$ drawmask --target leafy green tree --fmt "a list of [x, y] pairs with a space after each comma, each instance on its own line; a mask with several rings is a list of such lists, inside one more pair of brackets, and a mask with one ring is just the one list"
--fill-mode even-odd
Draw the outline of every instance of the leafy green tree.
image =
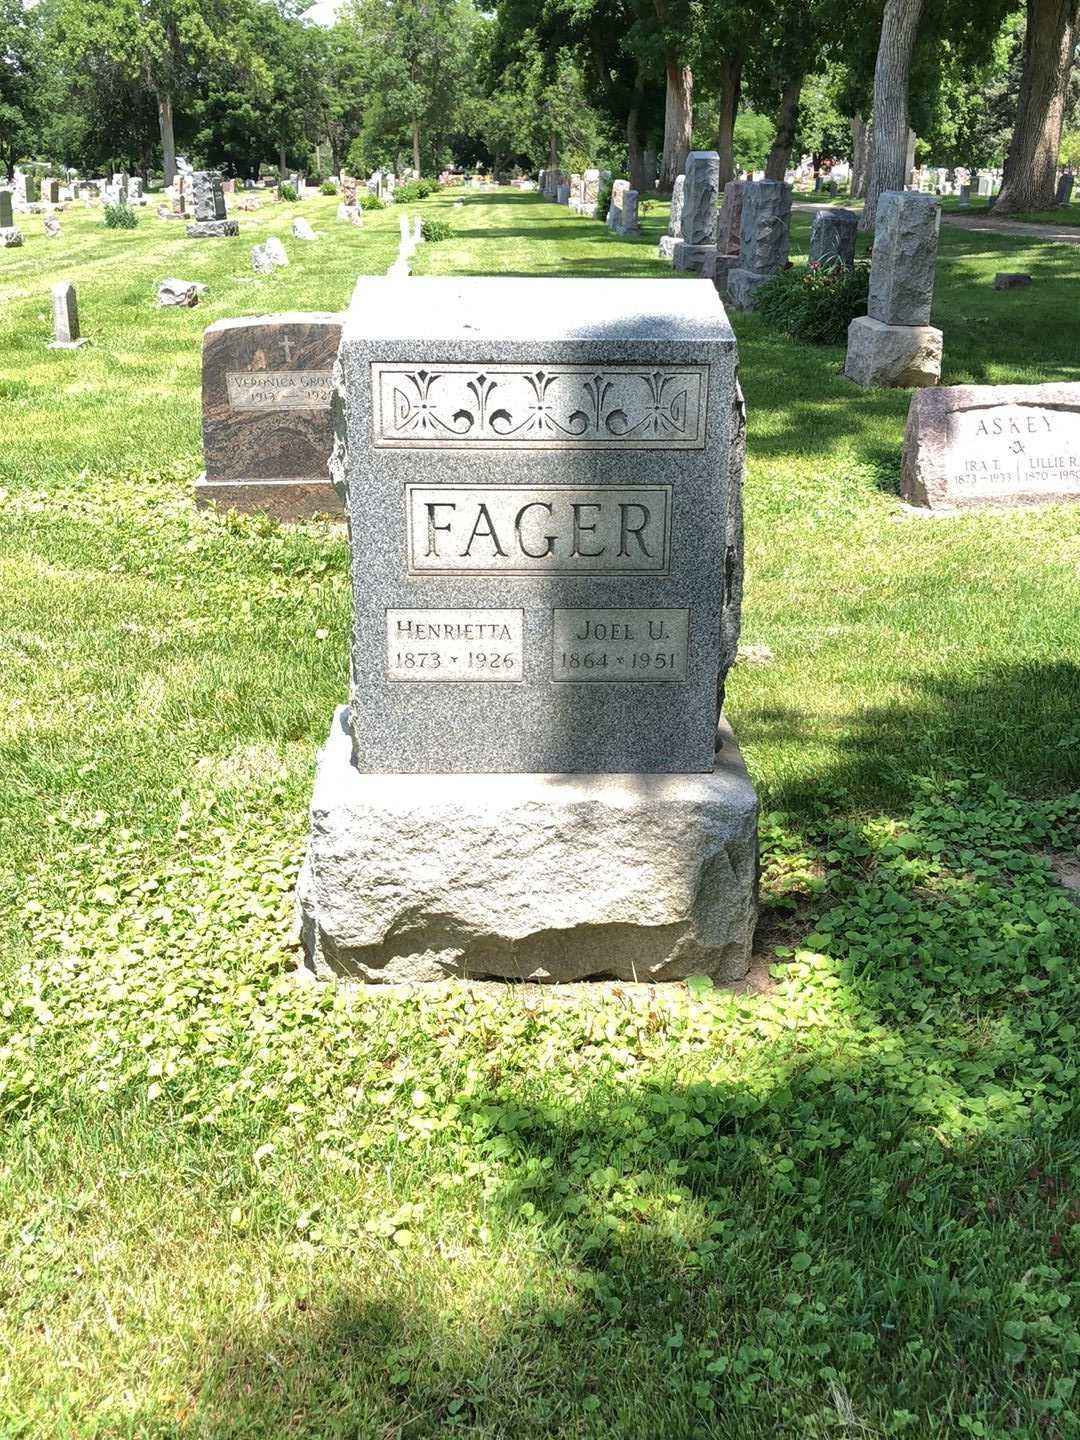
[[39, 11], [26, 7], [21, 0], [0, 0], [0, 161], [11, 179], [17, 161], [31, 151], [38, 134], [42, 114], [40, 105], [44, 75], [44, 56], [42, 46], [42, 17]]
[[1003, 212], [1048, 208], [1054, 203], [1057, 161], [1063, 129], [1071, 75], [1080, 38], [1080, 0], [1027, 0], [1024, 58], [1017, 113], [1006, 160], [1003, 184], [994, 208]]

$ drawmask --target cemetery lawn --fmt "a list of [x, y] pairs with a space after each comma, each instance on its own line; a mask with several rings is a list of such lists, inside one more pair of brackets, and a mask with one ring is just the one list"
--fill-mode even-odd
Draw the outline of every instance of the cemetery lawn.
[[[294, 983], [291, 911], [316, 751], [346, 690], [349, 587], [341, 533], [193, 511], [190, 486], [200, 470], [198, 338], [218, 316], [344, 306], [355, 274], [385, 270], [397, 243], [394, 210], [337, 227], [332, 197], [299, 206], [328, 237], [312, 246], [286, 239], [293, 265], [263, 280], [249, 271], [249, 243], [286, 230], [297, 206], [241, 217], [243, 240], [190, 243], [147, 213], [135, 232], [104, 232], [99, 217], [68, 211], [58, 242], [25, 216], [26, 246], [0, 258], [0, 1201], [0, 1437], [64, 1440], [626, 1437], [659, 1440], [882, 1436], [1044, 1440], [1080, 1434], [1080, 1066], [1080, 909], [1062, 881], [1080, 877], [1080, 507], [932, 520], [905, 513], [895, 494], [906, 393], [857, 391], [840, 376], [841, 351], [799, 348], [736, 315], [749, 428], [745, 645], [728, 708], [764, 802], [761, 974], [746, 993], [594, 987], [584, 1000], [500, 986], [352, 996]], [[1074, 304], [1080, 249], [943, 228], [934, 321], [945, 329], [945, 382], [1079, 379]], [[416, 257], [426, 273], [665, 275], [653, 248], [667, 211], [654, 201], [634, 242], [531, 196], [505, 192], [426, 201], [456, 232]], [[49, 283], [74, 279], [90, 349], [47, 352]], [[210, 296], [192, 312], [158, 311], [151, 282], [169, 275], [209, 281]], [[1032, 272], [1030, 290], [992, 292], [996, 270]], [[805, 247], [810, 215], [797, 215], [794, 250]]]

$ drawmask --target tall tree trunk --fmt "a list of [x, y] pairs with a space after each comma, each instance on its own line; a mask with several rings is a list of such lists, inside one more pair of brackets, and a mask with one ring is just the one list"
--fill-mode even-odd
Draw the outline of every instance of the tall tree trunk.
[[803, 79], [802, 75], [784, 82], [778, 114], [776, 134], [768, 156], [765, 171], [765, 178], [769, 180], [784, 180], [797, 129], [799, 105]]
[[414, 116], [411, 123], [412, 150], [413, 158], [413, 166], [419, 177], [421, 167], [420, 162], [420, 130], [418, 118]]
[[176, 174], [176, 156], [174, 132], [172, 97], [168, 92], [158, 92], [157, 98], [159, 125], [162, 146], [164, 181], [165, 187], [172, 184]]
[[1016, 120], [1006, 159], [1003, 184], [993, 208], [1002, 212], [1045, 209], [1054, 205], [1057, 161], [1060, 145], [1066, 97], [1078, 23], [1078, 0], [1028, 0], [1023, 63]]
[[279, 139], [278, 151], [279, 153], [279, 178], [283, 180], [288, 177], [287, 154], [286, 143], [284, 139]]
[[738, 109], [741, 81], [742, 55], [722, 55], [719, 65], [720, 100], [716, 148], [719, 156], [719, 183], [723, 188], [735, 175], [734, 153], [734, 127]]
[[925, 0], [886, 0], [875, 69], [873, 111], [874, 137], [864, 207], [859, 229], [873, 230], [878, 197], [884, 192], [903, 190], [909, 128], [909, 89], [912, 54]]
[[548, 151], [547, 168], [554, 170], [558, 168], [559, 158], [558, 140], [555, 132], [553, 130], [549, 132], [548, 141]]
[[852, 155], [851, 178], [849, 188], [849, 195], [852, 200], [865, 196], [869, 158], [870, 128], [864, 120], [861, 114], [856, 114], [850, 121], [852, 140]]
[[629, 111], [626, 124], [626, 135], [628, 147], [628, 167], [630, 188], [640, 191], [644, 189], [643, 147], [638, 129], [639, 109], [639, 99], [636, 94], [634, 101]]
[[658, 187], [662, 190], [671, 191], [678, 175], [684, 172], [691, 141], [692, 119], [693, 80], [690, 67], [679, 63], [670, 54], [665, 62], [666, 77], [665, 122], [663, 153]]

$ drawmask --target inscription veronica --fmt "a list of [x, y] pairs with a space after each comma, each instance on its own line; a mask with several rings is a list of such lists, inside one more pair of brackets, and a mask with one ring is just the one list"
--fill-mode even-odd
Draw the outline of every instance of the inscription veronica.
[[517, 445], [532, 448], [567, 448], [702, 449], [705, 444], [707, 373], [705, 366], [658, 367], [555, 365], [550, 366], [470, 365], [423, 366], [374, 363], [372, 369], [374, 408], [374, 442], [376, 446], [433, 448]]

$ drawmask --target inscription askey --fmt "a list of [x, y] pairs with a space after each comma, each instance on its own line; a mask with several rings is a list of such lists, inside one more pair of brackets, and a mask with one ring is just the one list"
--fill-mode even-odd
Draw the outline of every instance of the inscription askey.
[[558, 682], [589, 683], [667, 683], [687, 680], [689, 609], [610, 609], [556, 609], [553, 614], [552, 679]]
[[671, 487], [582, 488], [565, 486], [407, 486], [410, 573], [547, 574], [667, 574], [669, 566]]
[[386, 613], [387, 678], [392, 681], [419, 683], [505, 683], [523, 679], [523, 612], [519, 609], [388, 609]]

